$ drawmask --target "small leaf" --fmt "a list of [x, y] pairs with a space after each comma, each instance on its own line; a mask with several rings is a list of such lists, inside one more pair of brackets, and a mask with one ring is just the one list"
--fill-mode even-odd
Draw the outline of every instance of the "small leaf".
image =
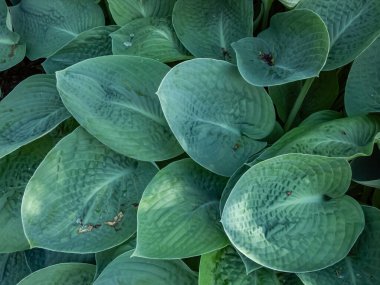
[[237, 64], [240, 72], [246, 81], [254, 85], [259, 86], [271, 86], [318, 76], [326, 61], [329, 48], [329, 38], [327, 29], [321, 18], [312, 11], [304, 10], [295, 10], [276, 14], [271, 18], [270, 27], [262, 32], [256, 38], [252, 37], [244, 38], [232, 44], [237, 56]]
[[364, 228], [364, 216], [360, 206], [353, 198], [344, 195], [350, 185], [351, 177], [351, 171], [348, 163], [345, 159], [299, 154], [288, 154], [269, 159], [254, 166], [244, 173], [233, 189], [226, 203], [222, 216], [222, 223], [228, 236], [235, 247], [250, 259], [266, 267], [281, 271], [292, 272], [303, 272], [323, 269], [343, 259], [347, 254]]
[[189, 159], [184, 159], [173, 163], [160, 170], [145, 190], [138, 209], [137, 247], [134, 256], [153, 258], [164, 258], [169, 259], [190, 257], [200, 255], [226, 246], [228, 242], [220, 223], [219, 204], [220, 196], [226, 181], [223, 177], [218, 176], [204, 169]]
[[293, 8], [302, 0], [279, 0], [280, 2], [288, 8]]
[[134, 205], [139, 202], [143, 191], [157, 171], [153, 164], [134, 160], [113, 152], [90, 135], [80, 127], [60, 141], [48, 154], [42, 162], [30, 180], [26, 188], [21, 208], [22, 220], [25, 233], [32, 247], [38, 247], [58, 251], [76, 253], [88, 253], [102, 251], [122, 243], [135, 233], [137, 210]]
[[41, 137], [55, 128], [62, 122], [71, 116], [62, 103], [56, 88], [56, 80], [54, 75], [34, 75], [24, 80], [11, 91], [0, 103], [0, 112], [1, 116], [0, 123], [0, 158], [1, 158], [24, 145]]
[[340, 67], [352, 61], [370, 45], [380, 34], [380, 5], [380, 1], [376, 0], [337, 0], [333, 1], [327, 0], [301, 0], [296, 9], [309, 9], [320, 15], [323, 20], [326, 24], [330, 37], [330, 49], [327, 61], [324, 70], [332, 70]]
[[20, 34], [22, 41], [26, 43], [27, 47], [26, 55], [31, 60], [49, 56], [67, 43], [80, 33], [91, 28], [104, 25], [104, 16], [100, 7], [92, 0], [51, 0], [47, 1], [43, 0], [24, 0], [15, 6], [12, 6], [10, 10], [15, 31]]
[[94, 285], [116, 285], [120, 284], [127, 285], [151, 284], [158, 285], [197, 285], [197, 277], [181, 260], [172, 260], [168, 261], [162, 260], [145, 259], [136, 257], [131, 257], [133, 251], [129, 251], [121, 255], [111, 262], [104, 270], [99, 277], [95, 280]]
[[264, 148], [266, 143], [261, 140], [271, 133], [275, 123], [275, 115], [272, 102], [264, 88], [256, 87], [249, 84], [239, 75], [237, 67], [224, 61], [211, 59], [194, 59], [177, 65], [165, 76], [157, 92], [163, 111], [171, 129], [184, 150], [198, 163], [215, 173], [226, 176], [230, 176], [252, 155]]

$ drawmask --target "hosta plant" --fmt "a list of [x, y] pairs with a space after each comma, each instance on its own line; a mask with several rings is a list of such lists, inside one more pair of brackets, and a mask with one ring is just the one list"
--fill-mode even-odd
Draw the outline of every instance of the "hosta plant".
[[49, 0], [0, 1], [0, 284], [82, 284], [249, 285], [375, 285], [380, 283], [380, 53], [380, 0], [210, 0]]

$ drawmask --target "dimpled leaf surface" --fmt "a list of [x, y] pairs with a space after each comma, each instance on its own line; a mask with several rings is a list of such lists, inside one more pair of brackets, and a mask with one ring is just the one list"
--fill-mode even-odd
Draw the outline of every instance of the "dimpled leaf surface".
[[169, 62], [190, 59], [192, 56], [187, 55], [185, 49], [179, 41], [172, 26], [170, 18], [161, 18], [149, 17], [134, 20], [128, 23], [118, 30], [111, 34], [112, 40], [112, 48], [113, 54], [118, 54], [135, 55], [152, 58], [162, 62]]
[[231, 176], [251, 155], [256, 153], [265, 147], [266, 142], [260, 141], [272, 132], [275, 122], [274, 108], [271, 99], [263, 88], [253, 86], [247, 83], [239, 74], [236, 66], [224, 61], [209, 59], [194, 59], [175, 66], [164, 78], [157, 92], [163, 111], [171, 129], [185, 151], [197, 162], [206, 168], [220, 175]]
[[220, 223], [219, 202], [222, 191], [226, 182], [225, 178], [216, 175], [199, 166], [190, 159], [185, 159], [173, 163], [160, 170], [145, 190], [138, 209], [137, 247], [134, 255], [149, 258], [182, 258], [200, 255], [226, 246], [228, 242]]
[[197, 285], [197, 277], [181, 260], [154, 260], [135, 257], [131, 257], [133, 250], [123, 254], [118, 257], [108, 265], [97, 279], [95, 280], [94, 285], [119, 285], [117, 284], [130, 285], [151, 284], [158, 285]]
[[22, 146], [41, 137], [52, 130], [62, 122], [71, 116], [62, 103], [56, 88], [56, 80], [54, 75], [34, 75], [24, 80], [11, 91], [0, 103], [0, 112], [1, 116], [0, 125], [0, 158], [8, 154]]
[[161, 109], [159, 99], [155, 93], [162, 79], [170, 68], [164, 64], [154, 60], [141, 57], [122, 55], [113, 55], [94, 58], [83, 61], [57, 73], [57, 87], [64, 104], [76, 120], [90, 133], [110, 148], [124, 155], [137, 159], [147, 161], [156, 161], [168, 159], [177, 156], [183, 151], [169, 128]]
[[20, 34], [21, 38], [27, 45], [26, 55], [31, 61], [42, 57], [47, 57], [66, 44], [81, 32], [97, 26], [101, 26], [105, 24], [104, 16], [100, 7], [92, 0], [24, 0], [17, 5], [10, 8], [12, 21], [15, 31]]
[[30, 246], [24, 234], [21, 218], [21, 203], [25, 188], [29, 180], [39, 164], [43, 159], [47, 153], [54, 145], [56, 140], [48, 136], [44, 137], [19, 149], [11, 154], [6, 156], [0, 160], [0, 224], [2, 225], [0, 229], [0, 252], [14, 252], [29, 249]]
[[380, 45], [380, 39], [378, 39], [353, 62], [347, 81], [344, 102], [345, 100], [345, 108], [348, 115], [351, 116], [366, 114], [373, 112], [380, 112], [380, 57], [379, 53]]
[[204, 255], [202, 255], [200, 263], [199, 284], [204, 285], [217, 285], [221, 284], [226, 285], [250, 285], [254, 284], [259, 285], [280, 285], [279, 281], [274, 271], [266, 269], [258, 269], [248, 274], [246, 272], [244, 264], [234, 249], [230, 246]]
[[137, 212], [136, 205], [139, 201], [143, 191], [157, 171], [151, 163], [137, 161], [114, 152], [89, 135], [85, 130], [80, 127], [60, 141], [48, 154], [37, 169], [26, 188], [21, 208], [22, 220], [25, 233], [32, 247], [38, 247], [57, 251], [77, 253], [86, 253], [102, 251], [122, 243], [135, 233]]
[[246, 0], [208, 0], [210, 1], [196, 0], [191, 1], [183, 0], [178, 0], [174, 6], [173, 15], [173, 25], [178, 37], [186, 48], [196, 57], [207, 57], [231, 61], [235, 61], [235, 56], [230, 44], [244, 37], [252, 35], [253, 29], [253, 6], [252, 1]]
[[233, 245], [245, 255], [254, 261], [266, 267], [281, 271], [292, 272], [303, 272], [323, 269], [343, 259], [348, 253], [364, 228], [364, 215], [359, 203], [349, 196], [344, 195], [350, 185], [351, 177], [351, 171], [348, 163], [345, 159], [299, 154], [287, 154], [264, 161], [250, 168], [235, 185], [226, 203], [222, 216], [222, 224]]
[[232, 44], [237, 56], [237, 64], [240, 72], [246, 81], [254, 85], [259, 86], [271, 86], [304, 79], [317, 76], [325, 64], [329, 48], [329, 37], [327, 29], [321, 18], [313, 12], [308, 10], [302, 9], [276, 14], [271, 18], [270, 27], [262, 32], [256, 37], [252, 37], [244, 38]]
[[107, 0], [109, 7], [111, 13], [114, 20], [118, 25], [122, 26], [130, 22], [135, 19], [139, 18], [148, 17], [164, 17], [171, 16], [174, 4], [175, 4], [176, 0], [158, 0], [152, 1], [130, 0]]
[[309, 9], [320, 15], [323, 20], [326, 24], [330, 35], [330, 50], [324, 70], [331, 70], [342, 66], [353, 60], [362, 52], [377, 38], [380, 33], [380, 1], [376, 0], [338, 0], [334, 1], [326, 0], [303, 0], [298, 4], [297, 9], [302, 8]]
[[354, 247], [346, 258], [330, 267], [320, 271], [300, 274], [298, 275], [305, 285], [318, 285], [323, 284], [346, 285], [357, 285], [361, 284], [370, 285], [375, 285], [380, 284], [380, 274], [379, 270], [380, 266], [380, 251], [379, 247], [380, 239], [380, 210], [376, 208], [367, 206], [363, 206], [366, 222], [364, 230]]
[[56, 71], [61, 70], [86, 59], [106, 55], [112, 54], [112, 42], [109, 34], [115, 31], [120, 27], [116, 26], [99, 26], [101, 27], [96, 27], [81, 33], [45, 60], [42, 65], [46, 73], [53, 73]]
[[42, 285], [56, 284], [75, 285], [81, 284], [82, 285], [88, 285], [92, 284], [93, 279], [95, 271], [95, 265], [88, 264], [82, 263], [63, 263], [59, 264], [53, 265], [37, 271], [29, 275], [20, 281], [17, 285], [33, 285], [37, 284]]

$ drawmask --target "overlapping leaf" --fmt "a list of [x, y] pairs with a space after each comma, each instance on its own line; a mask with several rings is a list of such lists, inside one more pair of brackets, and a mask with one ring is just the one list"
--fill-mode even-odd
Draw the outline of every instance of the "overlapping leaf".
[[262, 32], [256, 37], [243, 38], [231, 45], [236, 53], [239, 71], [245, 79], [250, 83], [257, 86], [271, 86], [318, 76], [325, 63], [329, 49], [329, 37], [327, 29], [321, 18], [316, 14], [310, 10], [302, 9], [276, 14], [271, 18], [270, 27]]
[[371, 187], [380, 188], [380, 151], [378, 146], [375, 146], [372, 155], [368, 157], [359, 157], [355, 159], [351, 162], [351, 166], [353, 174], [352, 180], [358, 183]]
[[261, 140], [271, 133], [275, 123], [275, 116], [272, 102], [267, 93], [263, 88], [253, 86], [244, 81], [239, 74], [237, 68], [233, 65], [224, 61], [209, 59], [194, 59], [175, 66], [163, 79], [157, 93], [159, 97], [163, 111], [171, 129], [185, 151], [197, 162], [206, 168], [220, 175], [229, 176], [251, 156], [265, 147], [266, 143]]
[[253, 166], [242, 176], [233, 189], [226, 203], [222, 216], [222, 222], [228, 236], [235, 247], [252, 260], [266, 267], [281, 271], [294, 272], [303, 272], [323, 269], [343, 259], [347, 254], [364, 228], [364, 216], [360, 206], [354, 199], [344, 194], [347, 190], [351, 180], [351, 171], [348, 163], [345, 159], [299, 154], [287, 154], [270, 159]]
[[252, 1], [246, 0], [240, 0], [236, 1], [230, 0], [208, 0], [210, 1], [196, 0], [189, 1], [185, 0], [178, 0], [174, 6], [173, 15], [173, 25], [178, 37], [186, 48], [196, 57], [207, 57], [231, 61], [235, 61], [235, 56], [230, 44], [244, 37], [251, 36], [253, 31], [253, 6]]
[[8, 154], [22, 146], [44, 135], [52, 130], [62, 122], [71, 116], [62, 103], [56, 88], [56, 81], [54, 75], [34, 75], [23, 81], [12, 90], [5, 99], [0, 102], [0, 158]]
[[12, 21], [15, 31], [20, 34], [22, 41], [27, 44], [26, 56], [31, 60], [49, 56], [75, 37], [80, 33], [91, 28], [105, 24], [104, 16], [100, 7], [92, 0], [24, 0], [17, 5], [10, 8]]
[[136, 224], [137, 206], [143, 191], [157, 171], [151, 163], [139, 162], [114, 152], [99, 142], [83, 129], [79, 128], [63, 139], [48, 153], [27, 185], [21, 207], [23, 224], [25, 233], [32, 247], [39, 247], [57, 251], [80, 253], [98, 252], [120, 244], [129, 238], [136, 230]]
[[351, 116], [366, 114], [374, 112], [380, 112], [380, 58], [379, 54], [380, 44], [380, 39], [378, 39], [354, 61], [348, 77], [345, 89], [345, 108], [348, 115]]
[[57, 86], [63, 102], [75, 119], [90, 133], [107, 146], [120, 153], [136, 159], [147, 161], [154, 161], [165, 160], [176, 156], [183, 152], [171, 131], [163, 115], [158, 98], [155, 93], [164, 75], [169, 71], [169, 67], [162, 63], [151, 59], [133, 56], [120, 55], [116, 56], [106, 56], [85, 60], [57, 73]]
[[227, 179], [216, 175], [204, 169], [189, 159], [185, 159], [173, 163], [160, 170], [145, 190], [138, 209], [137, 247], [134, 255], [149, 258], [182, 258], [200, 255], [226, 246], [228, 242], [220, 223], [219, 202], [221, 193]]
[[333, 1], [327, 0], [301, 0], [296, 9], [302, 8], [309, 9], [321, 16], [328, 29], [330, 37], [330, 49], [327, 61], [324, 70], [332, 70], [340, 67], [348, 63], [353, 60], [371, 44], [380, 34], [380, 1], [376, 0], [337, 0]]

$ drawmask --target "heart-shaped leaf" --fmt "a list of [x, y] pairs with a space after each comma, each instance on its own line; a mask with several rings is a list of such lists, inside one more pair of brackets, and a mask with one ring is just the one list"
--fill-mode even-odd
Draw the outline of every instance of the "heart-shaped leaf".
[[174, 4], [175, 4], [176, 0], [158, 0], [152, 1], [130, 0], [107, 0], [109, 7], [111, 13], [114, 20], [118, 25], [122, 26], [130, 22], [135, 19], [139, 18], [148, 17], [164, 17], [171, 16]]
[[98, 26], [103, 26], [105, 23], [103, 12], [99, 5], [92, 0], [51, 0], [47, 1], [43, 0], [24, 0], [17, 5], [11, 7], [12, 21], [15, 31], [21, 35], [22, 41], [26, 43], [27, 47], [26, 55], [31, 60], [49, 56], [67, 43], [80, 33], [91, 28]]
[[53, 54], [48, 57], [42, 64], [43, 67], [46, 73], [53, 73], [56, 71], [61, 70], [86, 59], [106, 55], [112, 54], [112, 42], [109, 34], [115, 31], [120, 27], [116, 26], [99, 26], [85, 31], [81, 33]]
[[380, 44], [380, 39], [378, 39], [355, 60], [350, 70], [345, 89], [345, 95], [344, 100], [346, 112], [350, 116], [367, 114], [373, 112], [380, 112], [380, 58], [379, 54]]
[[276, 14], [271, 18], [270, 27], [262, 32], [256, 37], [244, 38], [232, 44], [232, 46], [236, 53], [238, 69], [246, 81], [254, 85], [259, 86], [271, 86], [318, 76], [326, 61], [329, 48], [329, 37], [327, 29], [321, 18], [316, 14], [309, 10], [302, 9]]
[[209, 172], [195, 163], [190, 159], [184, 159], [170, 164], [158, 173], [144, 191], [138, 211], [137, 246], [134, 255], [149, 258], [182, 258], [200, 255], [226, 246], [228, 242], [220, 223], [219, 202], [221, 193], [225, 184], [226, 179]]
[[92, 284], [93, 279], [95, 271], [95, 265], [88, 264], [82, 263], [63, 263], [59, 264], [53, 265], [37, 271], [29, 275], [20, 281], [17, 285], [33, 285], [37, 284], [42, 285], [56, 284], [75, 285], [81, 284], [82, 285], [88, 285]]
[[131, 257], [133, 250], [123, 254], [118, 257], [108, 265], [97, 279], [95, 280], [94, 285], [115, 285], [119, 284], [130, 285], [148, 284], [161, 285], [197, 285], [197, 277], [181, 260], [172, 260], [168, 261], [147, 259], [135, 257]]
[[22, 220], [25, 233], [32, 247], [38, 247], [57, 251], [77, 253], [87, 253], [101, 251], [117, 245], [128, 239], [136, 230], [136, 224], [137, 206], [143, 191], [157, 171], [153, 164], [134, 160], [114, 152], [89, 135], [84, 129], [79, 128], [59, 142], [48, 154], [42, 162], [27, 185], [21, 206]]
[[207, 59], [194, 59], [175, 66], [163, 79], [157, 93], [159, 97], [163, 111], [171, 129], [185, 151], [197, 162], [206, 168], [220, 175], [229, 176], [247, 160], [251, 155], [256, 153], [265, 147], [266, 143], [261, 140], [271, 133], [275, 123], [275, 116], [274, 109], [271, 99], [263, 88], [253, 86], [249, 84], [240, 76], [236, 66], [221, 60]]
[[62, 103], [56, 88], [56, 80], [54, 75], [34, 75], [24, 80], [11, 91], [0, 103], [0, 158], [1, 158], [26, 144], [35, 140], [44, 135], [52, 130], [65, 120], [71, 116]]
[[222, 216], [222, 223], [228, 236], [235, 247], [250, 259], [266, 267], [281, 271], [292, 272], [303, 272], [323, 269], [343, 259], [347, 254], [364, 228], [364, 216], [359, 203], [349, 196], [344, 195], [350, 185], [351, 177], [351, 171], [348, 163], [345, 159], [299, 154], [285, 154], [262, 162], [252, 167], [242, 176], [233, 189], [226, 203]]
[[363, 232], [354, 247], [345, 259], [323, 270], [308, 273], [298, 274], [304, 284], [309, 285], [332, 284], [337, 285], [356, 284], [375, 285], [380, 284], [380, 274], [379, 270], [380, 266], [380, 261], [379, 257], [380, 253], [379, 245], [380, 241], [380, 210], [373, 207], [363, 206], [363, 210], [365, 215], [365, 227]]
[[184, 60], [192, 58], [187, 53], [185, 49], [180, 42], [177, 37], [172, 26], [170, 18], [159, 18], [149, 17], [134, 20], [126, 24], [122, 28], [111, 34], [112, 40], [112, 48], [113, 54], [119, 55], [117, 54], [135, 55], [152, 58], [162, 62], [168, 62]]
[[154, 161], [165, 160], [176, 156], [183, 152], [174, 136], [171, 132], [162, 112], [159, 100], [155, 93], [162, 79], [170, 68], [164, 64], [151, 59], [133, 56], [119, 55], [115, 56], [104, 56], [86, 60], [56, 73], [57, 79], [57, 86], [63, 102], [75, 119], [90, 133], [110, 148], [120, 153], [136, 159], [147, 161]]
[[235, 56], [230, 44], [235, 41], [241, 38], [251, 36], [253, 32], [253, 5], [252, 1], [246, 0], [211, 0], [207, 1], [201, 0], [194, 0], [190, 1], [184, 0], [178, 0], [174, 6], [173, 15], [173, 25], [178, 37], [186, 48], [196, 57], [206, 57], [231, 61], [235, 61]]
[[330, 37], [330, 50], [324, 70], [332, 70], [340, 67], [348, 63], [353, 60], [371, 44], [380, 34], [380, 5], [380, 1], [376, 0], [337, 0], [333, 1], [327, 0], [301, 0], [296, 9], [309, 9], [321, 16], [328, 29]]

